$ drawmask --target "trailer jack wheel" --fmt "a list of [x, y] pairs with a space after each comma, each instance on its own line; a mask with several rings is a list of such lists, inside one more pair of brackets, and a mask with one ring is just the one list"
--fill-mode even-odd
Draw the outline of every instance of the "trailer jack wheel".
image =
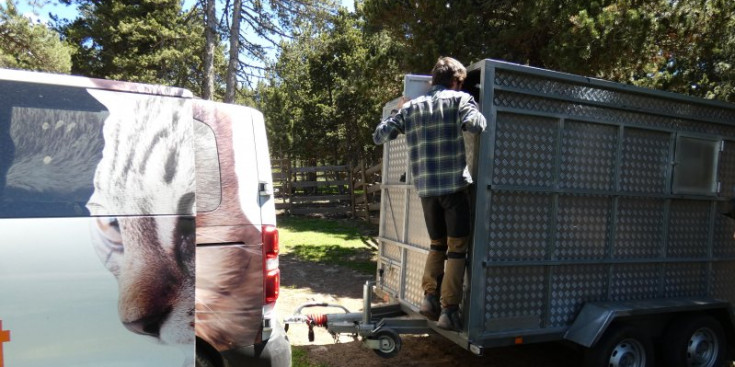
[[382, 329], [377, 332], [368, 338], [368, 345], [378, 356], [385, 358], [391, 358], [397, 355], [401, 348], [402, 343], [398, 333], [391, 329]]

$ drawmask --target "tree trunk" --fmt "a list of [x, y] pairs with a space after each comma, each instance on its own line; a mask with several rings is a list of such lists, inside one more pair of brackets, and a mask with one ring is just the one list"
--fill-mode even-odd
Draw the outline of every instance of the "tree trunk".
[[205, 0], [205, 17], [206, 21], [205, 30], [205, 36], [206, 42], [204, 60], [204, 65], [203, 98], [207, 100], [212, 100], [214, 97], [214, 80], [215, 76], [214, 67], [214, 57], [216, 38], [216, 15], [215, 8], [216, 0]]
[[234, 0], [232, 22], [230, 29], [230, 41], [229, 60], [226, 77], [226, 89], [224, 102], [233, 103], [235, 99], [237, 76], [237, 68], [239, 63], [240, 35], [240, 23], [242, 12], [242, 0]]

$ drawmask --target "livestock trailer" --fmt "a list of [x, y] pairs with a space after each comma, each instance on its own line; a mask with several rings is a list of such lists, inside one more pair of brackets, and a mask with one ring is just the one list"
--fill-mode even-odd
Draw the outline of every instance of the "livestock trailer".
[[[485, 60], [470, 65], [464, 86], [475, 98], [488, 122], [487, 130], [474, 138], [466, 136], [466, 147], [473, 176], [473, 229], [461, 309], [465, 328], [460, 333], [443, 331], [430, 322], [426, 325], [479, 356], [485, 348], [525, 343], [566, 340], [586, 348], [588, 365], [623, 366], [653, 366], [653, 358], [662, 357], [664, 366], [718, 366], [732, 352], [735, 311], [735, 222], [723, 213], [730, 213], [735, 187], [735, 105], [497, 61]], [[423, 298], [421, 278], [430, 242], [420, 202], [413, 185], [404, 134], [385, 145], [384, 154], [376, 293], [399, 304], [403, 311], [416, 315]]]

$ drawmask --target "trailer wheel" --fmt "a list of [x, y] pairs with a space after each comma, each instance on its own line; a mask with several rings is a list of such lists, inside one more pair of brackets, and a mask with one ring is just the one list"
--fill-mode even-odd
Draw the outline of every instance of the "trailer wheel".
[[373, 349], [374, 352], [381, 357], [386, 358], [391, 358], [397, 355], [401, 348], [402, 343], [398, 333], [397, 333], [391, 329], [381, 329], [373, 336], [369, 339], [374, 339], [378, 341], [379, 349]]
[[726, 342], [723, 328], [715, 318], [707, 315], [700, 315], [692, 317], [674, 320], [664, 336], [664, 341], [662, 353], [666, 366], [677, 367], [719, 367], [723, 365], [726, 351]]
[[654, 366], [653, 355], [653, 347], [650, 338], [631, 325], [618, 324], [613, 326], [608, 329], [596, 345], [585, 351], [585, 367], [649, 367]]

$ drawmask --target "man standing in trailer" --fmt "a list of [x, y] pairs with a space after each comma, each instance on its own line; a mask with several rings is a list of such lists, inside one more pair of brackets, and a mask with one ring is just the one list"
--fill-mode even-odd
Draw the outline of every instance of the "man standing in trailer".
[[[466, 160], [463, 132], [479, 133], [485, 130], [486, 121], [472, 96], [460, 90], [467, 74], [465, 67], [458, 61], [449, 57], [440, 57], [432, 70], [432, 86], [428, 93], [405, 103], [399, 102], [400, 109], [378, 125], [373, 136], [374, 142], [379, 145], [396, 138], [399, 133], [405, 133], [414, 184], [420, 198], [431, 243], [422, 280], [425, 297], [419, 311], [429, 319], [436, 320], [439, 327], [450, 330], [462, 331], [462, 322], [459, 314], [466, 257], [471, 227], [470, 203], [467, 188], [472, 182]], [[443, 278], [439, 288], [438, 279]]]

